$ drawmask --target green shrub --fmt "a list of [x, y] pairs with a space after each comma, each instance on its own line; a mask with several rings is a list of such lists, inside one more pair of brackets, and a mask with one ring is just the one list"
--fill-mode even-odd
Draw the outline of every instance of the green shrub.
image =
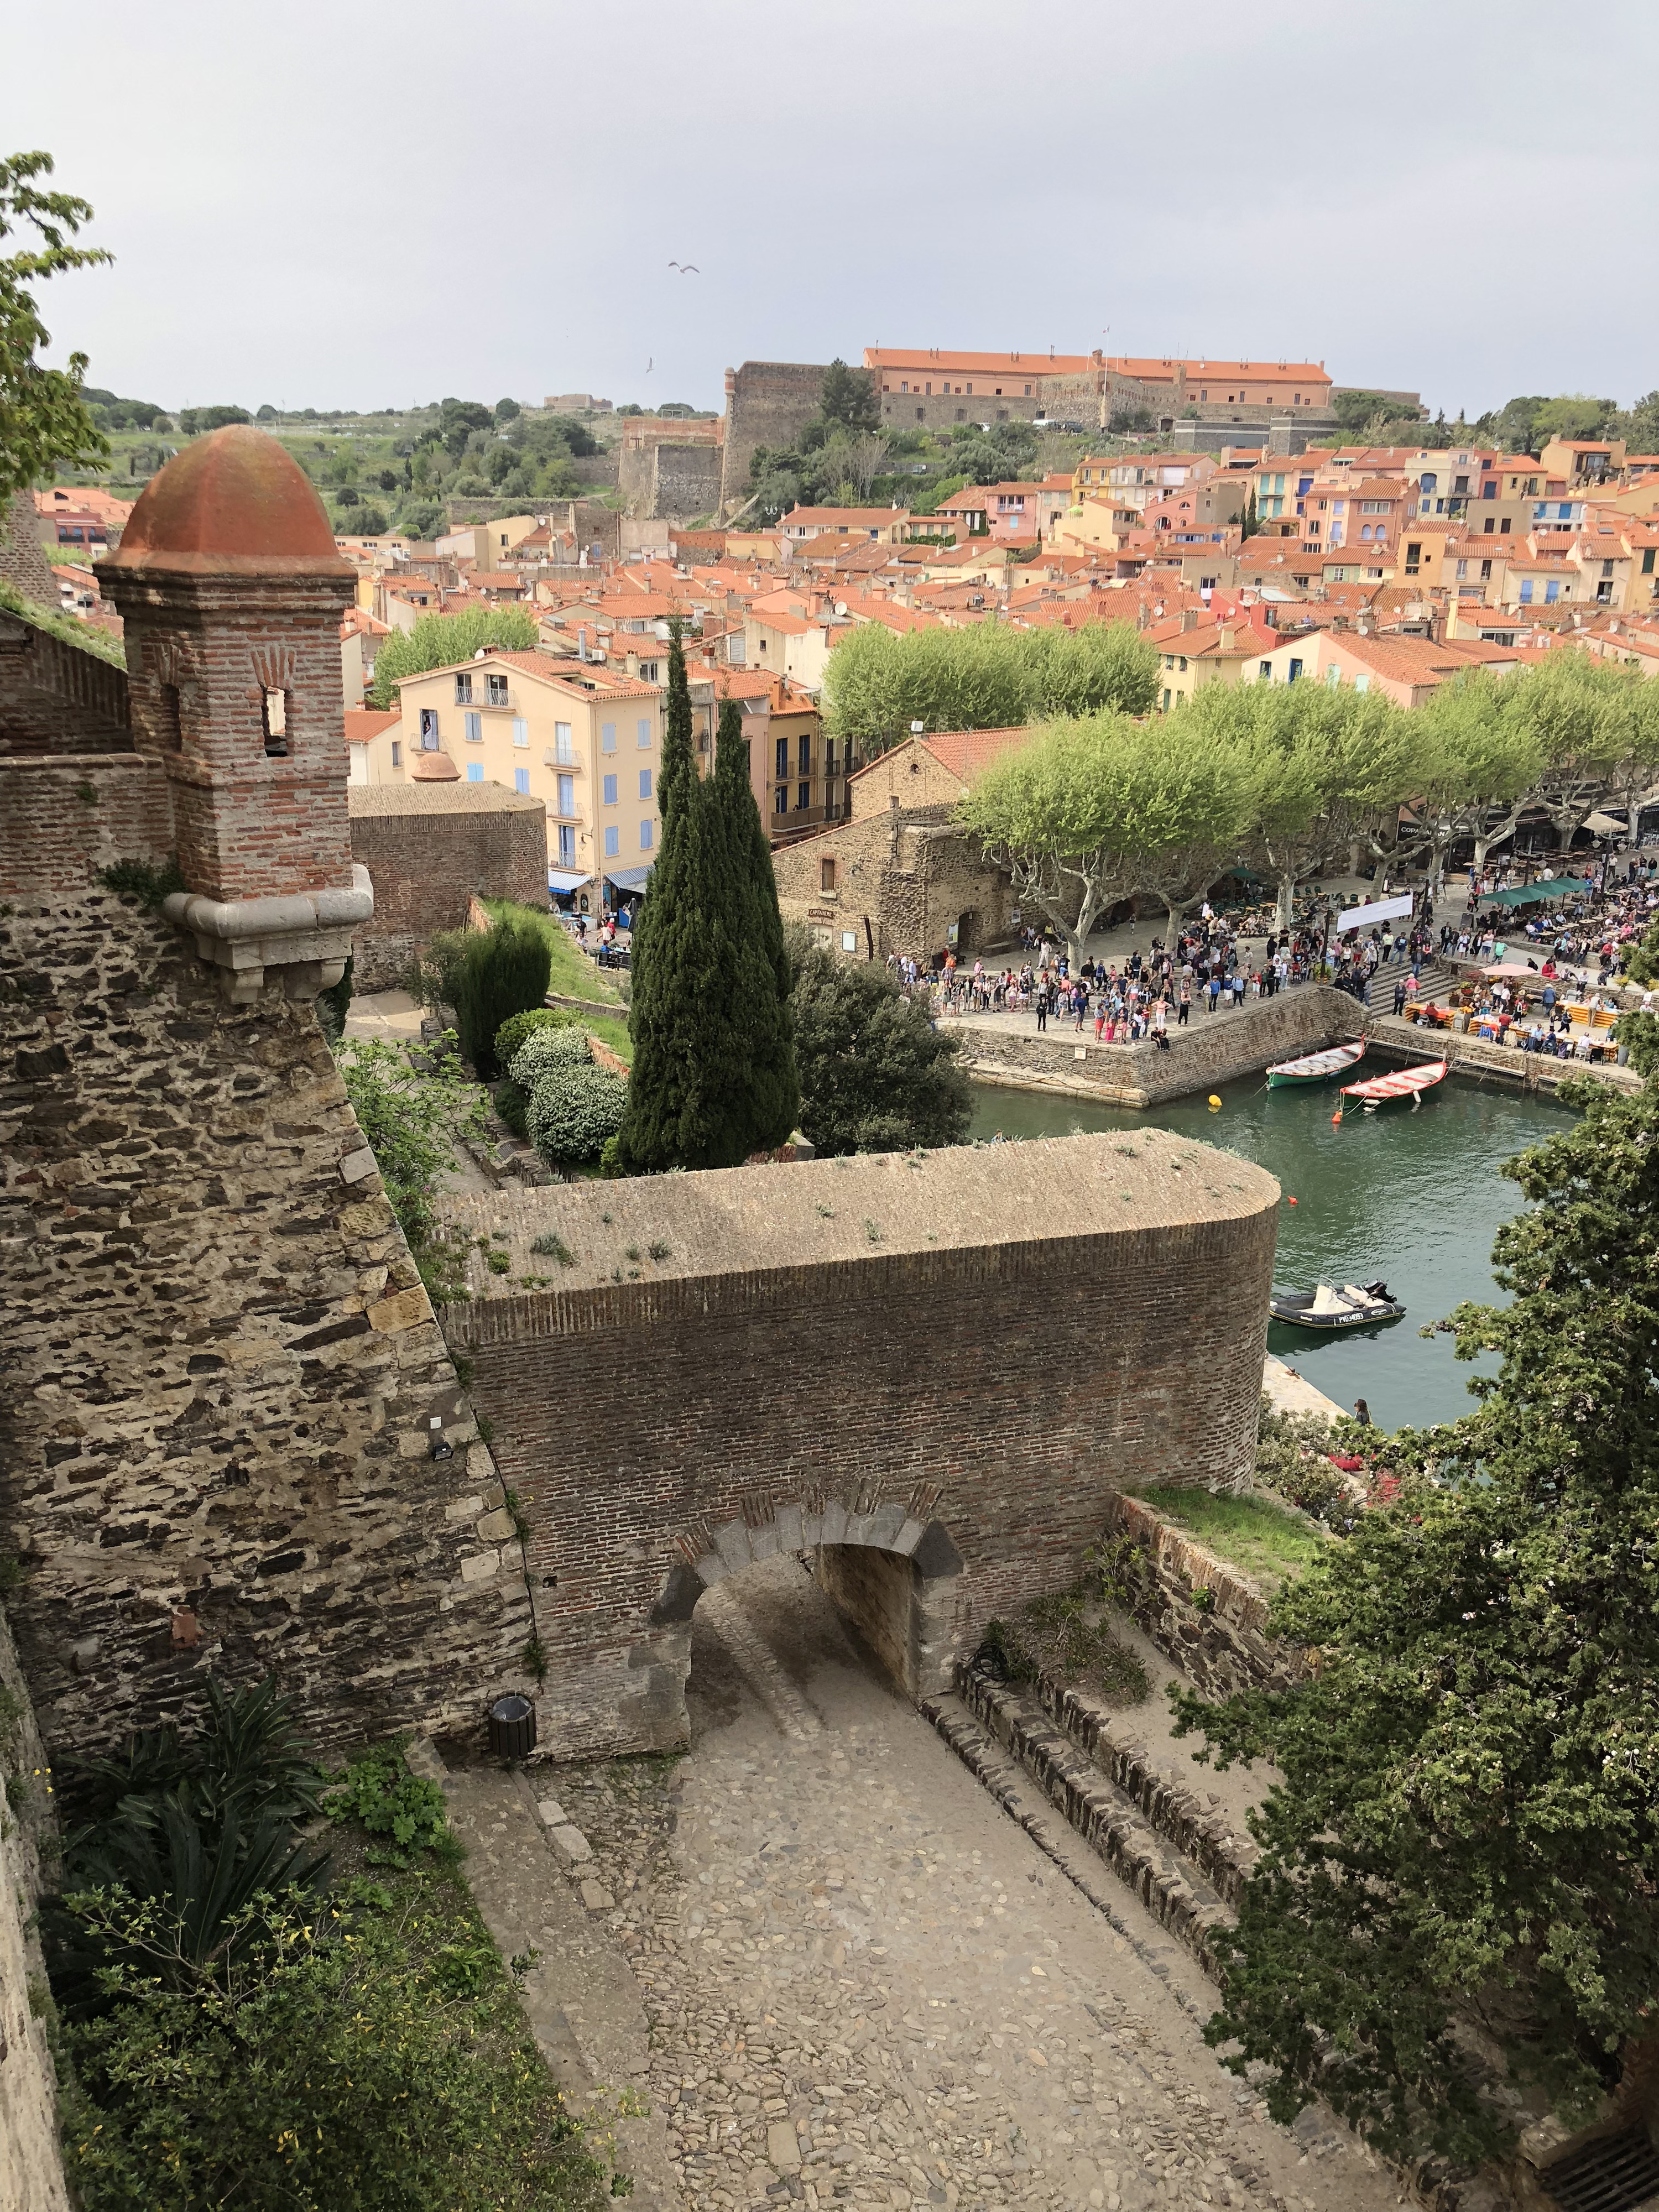
[[136, 898], [146, 909], [158, 909], [166, 897], [188, 889], [174, 856], [161, 867], [138, 859], [118, 861], [100, 872], [100, 880], [105, 887], [121, 895]]
[[[342, 1890], [320, 1921], [272, 1912], [255, 1952], [231, 1975], [204, 1963], [182, 1988], [167, 1988], [131, 1965], [113, 1969], [107, 2010], [63, 2028], [70, 2077], [62, 2112], [65, 2165], [82, 2212], [188, 2212], [231, 2203], [247, 2212], [599, 2212], [611, 2178], [588, 2151], [525, 2027], [514, 1981], [463, 1892], [438, 1870], [399, 1879], [395, 1891], [361, 1881]], [[116, 1951], [140, 1958], [155, 1935], [150, 1910], [118, 1896], [85, 1901], [89, 1919]]]
[[453, 1032], [447, 1032], [419, 1052], [419, 1066], [405, 1048], [379, 1039], [349, 1038], [335, 1047], [336, 1060], [357, 1121], [374, 1152], [387, 1196], [434, 1304], [446, 1304], [463, 1294], [465, 1283], [455, 1253], [441, 1230], [434, 1207], [438, 1176], [455, 1167], [454, 1146], [464, 1137], [484, 1138], [488, 1133], [483, 1095], [465, 1077]]
[[981, 1654], [1003, 1678], [1015, 1682], [1034, 1681], [1042, 1675], [1073, 1686], [1096, 1689], [1115, 1702], [1134, 1703], [1146, 1698], [1150, 1686], [1142, 1662], [1114, 1634], [1107, 1620], [1089, 1620], [1091, 1591], [1081, 1583], [1066, 1590], [1027, 1601], [1012, 1625], [994, 1620], [988, 1623]]
[[497, 922], [489, 930], [441, 933], [432, 939], [410, 978], [412, 994], [431, 1009], [447, 1005], [453, 1011], [462, 1053], [483, 1079], [499, 1073], [495, 1045], [497, 1031], [513, 1016], [539, 1006], [548, 988], [550, 957], [544, 933], [530, 924], [508, 918]]
[[533, 1084], [526, 1121], [528, 1137], [545, 1160], [562, 1173], [597, 1158], [621, 1126], [629, 1092], [624, 1080], [590, 1064], [568, 1062], [547, 1066]]
[[389, 1838], [385, 1844], [371, 1845], [365, 1854], [370, 1863], [408, 1868], [424, 1850], [447, 1850], [450, 1845], [445, 1796], [437, 1784], [409, 1771], [398, 1742], [374, 1746], [349, 1764], [341, 1784], [326, 1800], [325, 1808], [332, 1821], [355, 1820], [371, 1835]]
[[580, 1026], [582, 1016], [572, 1008], [538, 1006], [512, 1017], [499, 1028], [495, 1039], [495, 1050], [498, 1066], [508, 1070], [515, 1055], [530, 1035], [538, 1029]]
[[1340, 1526], [1352, 1516], [1352, 1504], [1340, 1472], [1332, 1464], [1329, 1455], [1335, 1447], [1328, 1419], [1316, 1413], [1291, 1414], [1279, 1412], [1265, 1392], [1261, 1396], [1255, 1476], [1258, 1483], [1314, 1517]]
[[533, 1030], [515, 1054], [509, 1071], [514, 1081], [531, 1093], [541, 1075], [556, 1067], [592, 1065], [592, 1044], [586, 1032], [581, 1028], [563, 1027]]

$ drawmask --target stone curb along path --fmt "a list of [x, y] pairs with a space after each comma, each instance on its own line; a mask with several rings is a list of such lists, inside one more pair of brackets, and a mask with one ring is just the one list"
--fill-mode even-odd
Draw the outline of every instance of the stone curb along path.
[[659, 2111], [645, 2111], [648, 2029], [640, 1990], [625, 1956], [599, 1916], [611, 1908], [611, 1896], [592, 1875], [592, 1855], [581, 1832], [563, 1819], [563, 1808], [523, 1772], [486, 1764], [448, 1767], [431, 1743], [410, 1745], [407, 1763], [444, 1790], [452, 1828], [466, 1850], [465, 1879], [486, 1925], [504, 1959], [538, 1953], [521, 1984], [521, 2004], [537, 2043], [574, 2111], [587, 2118], [593, 2136], [614, 2136], [616, 2161], [634, 2181], [629, 2202], [645, 2212], [678, 2212], [682, 2201], [670, 2159], [666, 2126]]

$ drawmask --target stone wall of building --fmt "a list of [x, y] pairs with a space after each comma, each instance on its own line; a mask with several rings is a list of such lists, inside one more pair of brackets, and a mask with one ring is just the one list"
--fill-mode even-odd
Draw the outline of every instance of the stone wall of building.
[[653, 450], [649, 511], [652, 518], [688, 521], [718, 512], [723, 477], [723, 453], [717, 444], [690, 446], [660, 442]]
[[392, 988], [406, 972], [416, 950], [438, 932], [465, 927], [471, 900], [477, 893], [546, 907], [548, 859], [544, 802], [495, 784], [448, 783], [351, 786], [348, 790], [352, 858], [368, 868], [376, 898], [374, 917], [356, 931], [354, 942], [354, 986], [362, 991]]
[[617, 481], [630, 519], [684, 519], [712, 513], [719, 504], [722, 470], [720, 421], [656, 419], [629, 420], [617, 453]]
[[[836, 1593], [862, 1605], [872, 1644], [921, 1651], [934, 1679], [989, 1618], [1074, 1579], [1118, 1490], [1152, 1481], [1237, 1483], [1253, 1462], [1279, 1186], [1256, 1168], [1161, 1131], [1145, 1131], [1130, 1160], [1105, 1136], [456, 1197], [447, 1211], [465, 1239], [500, 1238], [507, 1274], [471, 1267], [470, 1301], [446, 1310], [449, 1340], [473, 1363], [473, 1400], [492, 1421], [501, 1475], [524, 1502], [542, 1636], [556, 1657], [542, 1730], [556, 1751], [642, 1748], [684, 1741], [687, 1618], [700, 1587], [766, 1552], [854, 1543], [902, 1556], [909, 1577], [827, 1568]], [[950, 1583], [952, 1651], [937, 1632], [940, 1584]]]
[[0, 757], [0, 896], [86, 890], [94, 884], [100, 871], [124, 859], [165, 866], [173, 845], [170, 791], [161, 764], [150, 757], [119, 752]]
[[0, 2204], [8, 2212], [67, 2212], [69, 2202], [58, 2142], [54, 2067], [47, 2043], [44, 1966], [31, 1915], [43, 1887], [41, 1857], [56, 1836], [47, 1760], [4, 1613], [0, 1611]]
[[194, 1702], [204, 1668], [241, 1684], [274, 1674], [325, 1745], [400, 1729], [476, 1729], [491, 1695], [521, 1686], [526, 1598], [502, 1492], [311, 1006], [270, 988], [250, 1006], [227, 1005], [210, 969], [169, 925], [106, 892], [12, 902], [0, 921], [0, 1324], [8, 1354], [0, 1382], [0, 1547], [20, 1554], [28, 1571], [9, 1605], [19, 1653], [47, 1744], [98, 1751]]
[[[788, 919], [802, 921], [850, 957], [885, 958], [891, 951], [929, 960], [951, 950], [971, 958], [1011, 943], [1012, 896], [1008, 877], [942, 818], [945, 809], [928, 809], [921, 813], [868, 815], [834, 827], [775, 852], [774, 863], [781, 912]], [[824, 888], [824, 861], [835, 861], [835, 884]], [[850, 951], [842, 941], [849, 931], [856, 940]]]
[[773, 448], [791, 446], [802, 429], [817, 416], [827, 364], [745, 362], [739, 368], [726, 370], [720, 500], [722, 514], [728, 514], [746, 499], [751, 459], [758, 445]]

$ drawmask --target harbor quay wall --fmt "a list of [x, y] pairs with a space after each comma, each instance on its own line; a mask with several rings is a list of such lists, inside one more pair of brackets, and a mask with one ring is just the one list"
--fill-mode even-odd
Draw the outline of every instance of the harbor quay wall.
[[[550, 1658], [541, 1743], [555, 1753], [665, 1747], [685, 1741], [690, 1614], [703, 1588], [771, 1552], [813, 1552], [823, 1585], [912, 1695], [937, 1691], [992, 1617], [1075, 1580], [1121, 1490], [1151, 1482], [1241, 1486], [1252, 1469], [1279, 1189], [1264, 1171], [1170, 1133], [1144, 1131], [1127, 1149], [1105, 1135], [465, 1196], [445, 1209], [469, 1244], [495, 1238], [507, 1273], [471, 1269], [470, 1300], [446, 1309], [444, 1322], [524, 1521], [538, 1632]], [[530, 1255], [567, 1252], [557, 1287], [500, 1287], [550, 1264]]]
[[1097, 1045], [1089, 1022], [1079, 1037], [1064, 1016], [1052, 1017], [1050, 1028], [1042, 1035], [967, 1018], [941, 1025], [960, 1035], [968, 1072], [980, 1083], [1075, 1095], [1132, 1109], [1149, 1107], [1261, 1070], [1279, 1060], [1359, 1036], [1366, 1029], [1364, 1012], [1351, 995], [1324, 985], [1307, 983], [1237, 1011], [1210, 1014], [1194, 1006], [1186, 1029], [1171, 1028], [1167, 1052], [1152, 1043]]

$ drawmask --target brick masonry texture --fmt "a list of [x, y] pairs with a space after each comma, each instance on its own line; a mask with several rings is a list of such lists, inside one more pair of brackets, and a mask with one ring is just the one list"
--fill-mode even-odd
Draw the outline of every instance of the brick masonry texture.
[[133, 859], [163, 865], [172, 850], [172, 819], [167, 781], [159, 762], [130, 751], [70, 755], [0, 757], [0, 896], [82, 890], [93, 886], [100, 871], [118, 860]]
[[16, 754], [82, 753], [96, 745], [131, 750], [127, 680], [124, 669], [91, 651], [65, 641], [28, 617], [0, 606], [0, 761]]
[[[349, 578], [210, 578], [116, 572], [107, 580], [125, 621], [133, 736], [137, 750], [163, 761], [171, 785], [179, 863], [190, 889], [214, 899], [239, 900], [350, 884], [350, 850], [344, 809], [338, 804], [347, 774], [337, 627], [353, 590]], [[263, 716], [266, 690], [286, 693], [287, 757], [267, 757]]]
[[[518, 1659], [528, 1632], [522, 1569], [497, 1532], [501, 1492], [311, 1008], [270, 990], [252, 1006], [233, 1008], [170, 927], [107, 893], [15, 902], [0, 922], [0, 1304], [7, 1358], [0, 1384], [0, 1542], [29, 1569], [9, 1607], [20, 1655], [47, 1744], [97, 1750], [194, 1702], [204, 1667], [239, 1683], [274, 1673], [324, 1744], [407, 1728], [477, 1728], [488, 1698], [525, 1683]], [[453, 1457], [428, 1456], [434, 1418]]]
[[9, 501], [0, 505], [0, 579], [38, 605], [55, 608], [58, 603], [58, 587], [45, 550], [40, 542], [38, 519], [31, 494], [23, 490], [12, 495]]
[[[1279, 1189], [1270, 1176], [1207, 1146], [1149, 1130], [1129, 1146], [1101, 1136], [460, 1197], [447, 1210], [467, 1236], [504, 1238], [507, 1273], [474, 1269], [470, 1302], [446, 1311], [448, 1338], [473, 1363], [473, 1400], [492, 1419], [502, 1478], [524, 1501], [543, 1636], [556, 1655], [556, 1709], [542, 1735], [554, 1751], [646, 1748], [684, 1741], [683, 1687], [696, 1582], [763, 1553], [849, 1541], [893, 1552], [915, 1522], [912, 1584], [956, 1578], [951, 1627], [957, 1652], [990, 1616], [1073, 1580], [1118, 1489], [1154, 1481], [1243, 1482], [1252, 1463]], [[939, 1597], [897, 1622], [874, 1577], [841, 1574], [838, 1597], [871, 1596], [871, 1641], [934, 1644], [927, 1666], [949, 1666], [925, 1618]], [[567, 1266], [532, 1249], [554, 1234], [574, 1256]], [[557, 1278], [546, 1288], [514, 1286], [525, 1275]]]
[[548, 896], [544, 802], [489, 784], [350, 786], [348, 792], [352, 859], [368, 868], [376, 901], [374, 917], [356, 933], [354, 980], [358, 989], [373, 990], [397, 983], [414, 954], [434, 933], [465, 927], [471, 901], [477, 892], [545, 907]]

